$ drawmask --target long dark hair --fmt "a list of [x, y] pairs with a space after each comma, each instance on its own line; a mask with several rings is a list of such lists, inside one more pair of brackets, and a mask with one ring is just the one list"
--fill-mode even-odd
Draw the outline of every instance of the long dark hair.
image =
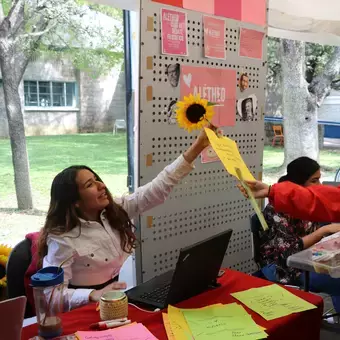
[[[46, 219], [45, 224], [40, 233], [38, 248], [39, 262], [41, 263], [48, 250], [47, 243], [48, 234], [61, 235], [79, 227], [79, 237], [81, 233], [81, 221], [80, 223], [81, 212], [76, 208], [75, 203], [80, 199], [78, 187], [76, 180], [77, 173], [81, 170], [87, 170], [94, 174], [97, 181], [103, 182], [101, 179], [93, 170], [86, 166], [80, 165], [67, 168], [58, 174], [53, 180], [51, 188], [51, 197], [50, 204]], [[131, 253], [135, 247], [136, 243], [136, 238], [134, 232], [135, 228], [126, 211], [119, 205], [115, 203], [109, 190], [106, 188], [107, 196], [110, 204], [105, 208], [107, 218], [112, 228], [119, 231], [122, 249], [127, 253]]]
[[294, 160], [288, 164], [287, 169], [287, 174], [279, 179], [278, 183], [279, 182], [289, 181], [302, 186], [307, 182], [309, 178], [319, 170], [320, 170], [320, 165], [314, 160], [308, 157], [301, 157]]

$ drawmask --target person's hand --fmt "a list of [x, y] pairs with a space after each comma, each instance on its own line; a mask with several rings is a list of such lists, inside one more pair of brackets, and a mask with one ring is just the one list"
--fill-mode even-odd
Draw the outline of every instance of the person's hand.
[[[206, 133], [204, 129], [202, 129], [195, 142], [193, 143], [195, 144], [201, 148], [203, 152], [203, 150], [207, 147], [210, 146], [210, 143]], [[208, 128], [216, 132], [216, 128], [211, 124], [209, 124]]]
[[116, 290], [124, 290], [128, 287], [127, 286], [125, 282], [115, 282], [111, 284], [110, 284], [101, 290], [93, 290], [90, 295], [88, 299], [92, 302], [98, 302], [103, 294], [109, 291]]
[[[259, 181], [245, 181], [249, 188], [252, 192], [254, 196], [254, 198], [258, 199], [262, 199], [263, 198], [268, 197], [269, 193], [270, 186], [266, 184]], [[242, 194], [247, 198], [249, 198], [247, 193], [243, 186], [240, 184], [239, 183], [238, 187]]]
[[[208, 137], [206, 134], [204, 129], [202, 129], [202, 130], [195, 141], [184, 154], [184, 157], [188, 163], [192, 163], [200, 154], [203, 150], [209, 146], [210, 144]], [[217, 129], [211, 124], [207, 127], [214, 131]]]
[[336, 223], [332, 224], [324, 226], [325, 230], [327, 234], [333, 234], [339, 232], [340, 232], [340, 224]]

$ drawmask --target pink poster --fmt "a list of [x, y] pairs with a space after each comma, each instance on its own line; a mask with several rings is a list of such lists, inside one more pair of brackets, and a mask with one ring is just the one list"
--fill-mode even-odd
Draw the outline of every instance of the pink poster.
[[266, 27], [266, 0], [242, 0], [242, 21], [245, 22], [250, 23], [264, 27], [265, 25]]
[[191, 10], [209, 14], [214, 14], [214, 1], [216, 0], [183, 0], [183, 8], [185, 8]]
[[162, 47], [162, 54], [175, 55], [187, 56], [188, 54], [187, 26], [187, 17], [186, 13], [181, 12], [167, 9], [162, 9], [161, 12]]
[[226, 54], [225, 31], [225, 20], [212, 17], [204, 16], [203, 20], [204, 24], [204, 43], [205, 57], [209, 58], [224, 59], [226, 58]]
[[[241, 20], [242, 10], [242, 0], [215, 0], [215, 15], [218, 16], [224, 17], [237, 20]], [[255, 0], [251, 0], [249, 1], [253, 1]]]
[[216, 69], [203, 67], [183, 66], [181, 68], [181, 80], [180, 84], [181, 88], [181, 98], [190, 94], [196, 95], [200, 94], [202, 98], [206, 99], [219, 105], [214, 107], [215, 115], [212, 123], [218, 127], [235, 125], [236, 91], [236, 70], [228, 69]]
[[262, 59], [263, 55], [263, 44], [264, 32], [242, 28], [241, 27], [240, 38], [240, 56], [242, 57], [246, 57], [258, 59]]

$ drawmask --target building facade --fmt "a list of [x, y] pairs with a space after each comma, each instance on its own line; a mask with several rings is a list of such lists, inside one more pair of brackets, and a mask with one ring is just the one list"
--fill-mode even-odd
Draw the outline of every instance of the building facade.
[[[70, 61], [64, 60], [39, 60], [29, 64], [24, 75], [20, 91], [22, 98], [26, 136], [68, 134], [91, 132], [112, 132], [115, 119], [125, 119], [126, 115], [125, 82], [125, 77], [121, 64], [107, 75], [94, 79], [84, 72], [75, 69]], [[3, 90], [1, 85], [0, 92], [0, 138], [8, 138], [8, 127]]]

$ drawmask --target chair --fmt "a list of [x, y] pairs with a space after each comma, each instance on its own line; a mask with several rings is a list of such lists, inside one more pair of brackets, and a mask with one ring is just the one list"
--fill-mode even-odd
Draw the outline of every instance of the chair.
[[22, 329], [25, 310], [26, 300], [26, 296], [21, 296], [13, 299], [10, 299], [0, 302], [0, 314], [1, 316], [0, 321], [1, 339], [16, 340], [21, 340], [21, 331]]
[[260, 247], [261, 243], [260, 243], [262, 228], [262, 226], [258, 217], [255, 213], [250, 218], [251, 235], [252, 239], [252, 243], [253, 247], [252, 246], [253, 255], [253, 259], [257, 265], [259, 270], [265, 266], [261, 259]]
[[117, 119], [114, 124], [113, 133], [116, 134], [119, 130], [123, 130], [125, 131], [127, 127], [126, 125], [126, 121], [123, 119]]
[[283, 146], [284, 142], [284, 140], [283, 129], [281, 125], [273, 125], [273, 130], [274, 134], [272, 142], [272, 146], [275, 146], [278, 141], [279, 143], [279, 145]]
[[[8, 261], [6, 270], [7, 280], [7, 290], [9, 298], [15, 298], [21, 296], [25, 296], [26, 294], [24, 283], [24, 277], [27, 270], [31, 262], [32, 257], [31, 252], [31, 242], [29, 239], [25, 239], [15, 246], [10, 255]], [[25, 313], [25, 318], [31, 317], [35, 315], [32, 307], [27, 302]]]

